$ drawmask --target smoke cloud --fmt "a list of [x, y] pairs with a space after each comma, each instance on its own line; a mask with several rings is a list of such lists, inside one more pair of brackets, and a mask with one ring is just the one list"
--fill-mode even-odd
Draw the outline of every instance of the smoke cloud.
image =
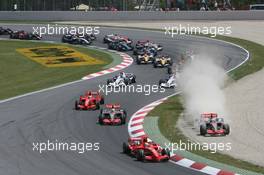
[[225, 96], [222, 88], [227, 77], [225, 71], [220, 64], [218, 64], [211, 59], [204, 55], [195, 55], [195, 59], [184, 66], [181, 75], [179, 79], [180, 84], [183, 94], [184, 101], [183, 103], [185, 107], [186, 111], [185, 111], [187, 118], [191, 119], [192, 121], [196, 121], [200, 118], [200, 114], [206, 112], [215, 112], [219, 114], [219, 116], [224, 117], [228, 114], [226, 113], [225, 100]]

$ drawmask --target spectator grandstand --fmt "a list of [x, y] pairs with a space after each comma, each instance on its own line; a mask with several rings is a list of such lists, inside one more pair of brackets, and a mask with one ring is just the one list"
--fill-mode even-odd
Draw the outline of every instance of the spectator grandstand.
[[263, 4], [264, 0], [0, 0], [0, 11], [10, 11], [14, 10], [23, 11], [60, 11], [77, 10], [80, 5], [89, 7], [88, 10], [117, 10], [121, 11], [142, 10], [199, 10], [229, 10], [233, 9], [240, 10], [249, 10], [251, 4]]

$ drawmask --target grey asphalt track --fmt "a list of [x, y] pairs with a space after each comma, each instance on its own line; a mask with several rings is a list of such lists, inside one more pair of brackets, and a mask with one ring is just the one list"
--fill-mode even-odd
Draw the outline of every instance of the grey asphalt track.
[[[114, 73], [108, 75], [70, 85], [17, 99], [0, 104], [0, 175], [102, 175], [106, 174], [117, 175], [164, 175], [197, 175], [202, 174], [195, 171], [178, 166], [171, 163], [144, 163], [136, 161], [132, 158], [126, 155], [122, 154], [122, 142], [128, 139], [127, 125], [121, 126], [101, 126], [97, 124], [97, 117], [100, 111], [77, 111], [73, 110], [75, 100], [88, 89], [97, 90], [99, 84], [106, 84], [106, 79], [118, 73]], [[101, 28], [101, 33], [94, 45], [103, 46], [102, 41], [104, 34], [117, 33], [128, 35], [132, 40], [145, 39], [150, 39], [163, 45], [165, 50], [162, 52], [168, 54], [174, 58], [176, 58], [187, 49], [191, 49], [198, 53], [205, 53], [213, 59], [218, 59], [225, 69], [230, 69], [243, 61], [246, 56], [246, 52], [235, 46], [225, 43], [204, 38], [181, 36], [175, 38], [171, 38], [161, 33], [135, 30], [108, 28]], [[32, 142], [52, 140], [57, 140], [64, 142], [100, 142], [100, 150], [87, 152], [83, 154], [79, 154], [75, 152], [46, 152], [41, 154], [37, 152], [32, 151]], [[118, 102], [128, 111], [128, 117], [142, 107], [156, 100], [173, 93], [173, 90], [168, 90], [164, 93], [156, 93], [148, 96], [138, 93], [117, 93], [106, 96], [106, 103]], [[157, 84], [160, 78], [166, 77], [166, 69], [155, 69], [150, 65], [139, 65], [134, 64], [124, 70], [127, 72], [132, 72], [137, 74], [137, 84]], [[9, 25], [13, 29], [24, 29], [28, 31], [32, 31], [32, 25], [21, 26]], [[49, 40], [60, 41], [60, 36], [44, 36], [45, 40]]]

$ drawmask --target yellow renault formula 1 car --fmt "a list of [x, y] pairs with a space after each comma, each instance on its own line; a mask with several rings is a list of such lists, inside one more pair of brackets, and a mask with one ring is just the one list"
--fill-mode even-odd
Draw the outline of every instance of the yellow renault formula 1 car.
[[139, 55], [137, 56], [136, 61], [137, 64], [144, 64], [153, 63], [154, 59], [154, 57], [152, 53], [145, 53], [141, 55]]
[[171, 66], [173, 63], [172, 59], [168, 56], [166, 55], [161, 55], [157, 57], [156, 57], [153, 63], [153, 67], [155, 68], [160, 67], [164, 67]]

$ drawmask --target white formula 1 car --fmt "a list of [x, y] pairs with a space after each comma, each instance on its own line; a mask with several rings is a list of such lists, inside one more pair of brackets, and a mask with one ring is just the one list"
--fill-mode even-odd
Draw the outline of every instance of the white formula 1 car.
[[134, 83], [136, 83], [136, 77], [135, 75], [131, 73], [127, 73], [121, 72], [119, 75], [115, 76], [111, 79], [108, 79], [107, 82], [107, 86], [112, 86], [116, 87], [120, 86], [124, 86]]
[[145, 47], [153, 47], [158, 51], [162, 51], [163, 49], [164, 48], [160, 45], [153, 42], [149, 42], [145, 44]]
[[170, 75], [170, 77], [165, 79], [161, 79], [159, 82], [159, 86], [163, 88], [173, 88], [177, 87], [176, 78], [175, 77], [177, 76], [173, 75]]

